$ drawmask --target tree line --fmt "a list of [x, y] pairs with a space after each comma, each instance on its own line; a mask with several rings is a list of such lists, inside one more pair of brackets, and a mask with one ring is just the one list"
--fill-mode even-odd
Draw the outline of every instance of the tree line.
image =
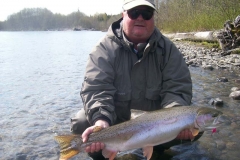
[[74, 12], [68, 15], [56, 14], [54, 14], [49, 10], [45, 8], [26, 8], [17, 13], [8, 16], [7, 20], [3, 22], [0, 22], [0, 30], [11, 31], [37, 31], [60, 30], [66, 30], [75, 28], [80, 29], [106, 30], [111, 23], [121, 17], [121, 14], [117, 15], [108, 15], [105, 13], [98, 14], [98, 13], [92, 16], [88, 16], [83, 13], [79, 11]]
[[[196, 31], [215, 30], [222, 29], [224, 22], [228, 20], [232, 20], [240, 14], [240, 0], [155, 0], [157, 11], [155, 14], [155, 23], [157, 27], [161, 30], [165, 32], [185, 32]], [[28, 9], [24, 9], [17, 13], [13, 14], [8, 17], [6, 21], [0, 23], [0, 30], [13, 31], [27, 31], [38, 30], [42, 31], [47, 30], [61, 30], [77, 28], [82, 29], [107, 30], [111, 23], [122, 17], [121, 12], [117, 15], [108, 15], [105, 13], [97, 14], [90, 16], [88, 16], [83, 13], [79, 11], [74, 12], [68, 15], [54, 14], [47, 9], [43, 8], [30, 8]]]

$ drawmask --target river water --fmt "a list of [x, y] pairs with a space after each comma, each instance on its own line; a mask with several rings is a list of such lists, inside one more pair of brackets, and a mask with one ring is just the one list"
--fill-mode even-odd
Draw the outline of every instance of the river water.
[[[83, 79], [85, 66], [88, 55], [92, 48], [106, 33], [97, 31], [83, 31], [79, 32], [65, 31], [63, 32], [0, 32], [0, 127], [0, 160], [56, 160], [59, 155], [59, 149], [57, 143], [53, 140], [54, 135], [61, 133], [69, 133], [70, 125], [70, 118], [83, 106], [79, 94]], [[172, 148], [179, 153], [172, 159], [239, 159], [240, 155], [240, 146], [239, 142], [240, 138], [240, 112], [239, 101], [233, 100], [228, 97], [232, 87], [239, 86], [235, 79], [239, 79], [239, 71], [231, 71], [215, 70], [211, 71], [190, 67], [193, 83], [193, 105], [211, 106], [208, 103], [211, 98], [221, 98], [224, 102], [223, 107], [217, 108], [231, 118], [231, 122], [223, 125], [213, 136], [210, 132], [206, 132], [198, 141], [188, 145], [182, 145]], [[216, 79], [223, 76], [229, 78], [229, 83], [217, 82]], [[80, 154], [72, 159], [88, 159], [85, 154]]]

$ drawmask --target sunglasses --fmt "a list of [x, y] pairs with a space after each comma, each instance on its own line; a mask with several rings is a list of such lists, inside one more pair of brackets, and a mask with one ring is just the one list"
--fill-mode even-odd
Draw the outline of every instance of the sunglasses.
[[127, 12], [130, 19], [134, 20], [138, 18], [141, 13], [142, 18], [145, 20], [150, 20], [152, 18], [153, 14], [153, 10], [146, 10], [134, 9], [130, 9], [132, 10], [128, 10]]

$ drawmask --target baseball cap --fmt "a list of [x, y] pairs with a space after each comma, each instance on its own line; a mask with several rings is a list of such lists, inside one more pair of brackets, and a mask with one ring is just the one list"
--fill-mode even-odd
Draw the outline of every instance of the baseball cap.
[[123, 0], [123, 6], [122, 6], [124, 10], [128, 10], [133, 8], [139, 6], [143, 5], [148, 6], [152, 8], [157, 11], [155, 7], [154, 0]]

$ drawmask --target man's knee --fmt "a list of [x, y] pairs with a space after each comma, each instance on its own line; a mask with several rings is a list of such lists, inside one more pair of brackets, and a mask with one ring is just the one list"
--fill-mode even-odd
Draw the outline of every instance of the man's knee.
[[85, 130], [86, 128], [90, 127], [90, 125], [86, 118], [84, 109], [81, 109], [76, 115], [74, 118], [71, 118], [71, 132], [73, 132], [75, 134], [82, 134]]

